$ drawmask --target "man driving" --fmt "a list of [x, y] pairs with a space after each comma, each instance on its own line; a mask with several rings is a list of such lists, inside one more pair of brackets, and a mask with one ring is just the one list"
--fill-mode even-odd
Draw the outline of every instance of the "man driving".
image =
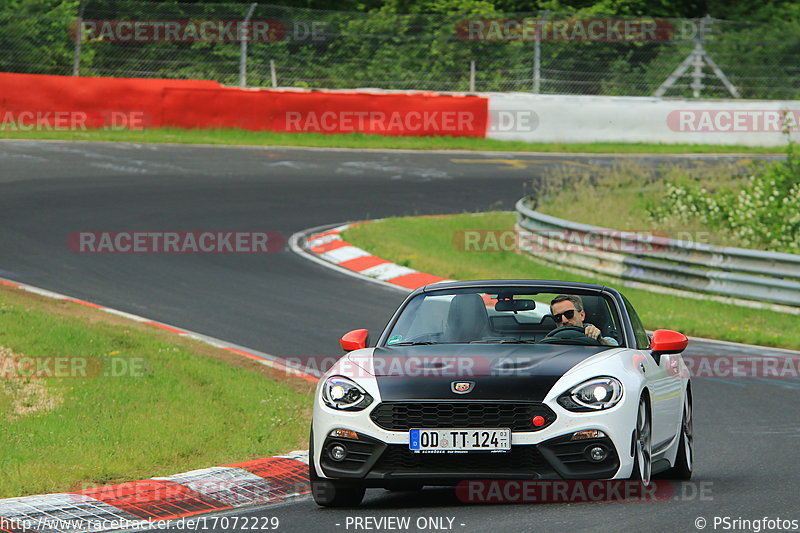
[[601, 331], [595, 326], [591, 324], [583, 324], [586, 314], [583, 307], [582, 299], [577, 295], [564, 295], [562, 294], [554, 298], [551, 302], [550, 307], [553, 318], [556, 323], [557, 327], [572, 326], [583, 328], [586, 336], [596, 340], [604, 345], [611, 346], [617, 346], [620, 344], [614, 338], [601, 336]]

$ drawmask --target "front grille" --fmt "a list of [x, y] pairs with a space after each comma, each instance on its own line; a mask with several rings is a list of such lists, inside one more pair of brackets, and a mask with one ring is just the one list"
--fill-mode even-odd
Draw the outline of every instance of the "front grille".
[[400, 473], [422, 471], [440, 473], [467, 473], [471, 472], [516, 473], [523, 475], [527, 473], [539, 473], [550, 469], [546, 461], [534, 445], [518, 446], [513, 446], [509, 452], [503, 453], [414, 453], [404, 445], [389, 445], [376, 464], [372, 471]]
[[[535, 431], [548, 426], [557, 418], [554, 412], [544, 404], [536, 402], [384, 402], [377, 406], [370, 415], [374, 423], [384, 429], [394, 431], [405, 431], [416, 428], [510, 428], [514, 431]], [[533, 426], [532, 419], [536, 416], [543, 416], [546, 424], [538, 427]]]

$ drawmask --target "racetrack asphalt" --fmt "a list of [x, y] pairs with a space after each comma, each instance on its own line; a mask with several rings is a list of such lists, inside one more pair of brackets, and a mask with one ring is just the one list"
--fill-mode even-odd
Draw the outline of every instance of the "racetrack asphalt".
[[[364, 326], [376, 335], [403, 297], [401, 293], [333, 272], [286, 251], [268, 254], [78, 254], [66, 247], [68, 234], [78, 231], [146, 231], [225, 230], [277, 231], [285, 236], [313, 226], [380, 217], [510, 209], [548, 165], [577, 165], [590, 169], [608, 165], [616, 158], [600, 155], [439, 153], [63, 142], [4, 141], [0, 143], [0, 276], [151, 318], [279, 356], [339, 355], [338, 338], [343, 332]], [[451, 531], [540, 531], [609, 528], [622, 530], [695, 531], [695, 518], [705, 517], [711, 531], [713, 517], [800, 519], [795, 488], [800, 472], [794, 453], [800, 439], [796, 401], [798, 381], [767, 379], [702, 379], [695, 382], [696, 484], [686, 488], [685, 500], [659, 503], [592, 503], [470, 506], [459, 503], [450, 489], [427, 489], [420, 493], [392, 493], [370, 489], [361, 509], [318, 509], [309, 498], [272, 507], [238, 512], [237, 516], [279, 516], [282, 531], [367, 531], [353, 527], [353, 517], [405, 516], [454, 518]], [[641, 156], [647, 164], [736, 158]], [[729, 350], [724, 346], [703, 344], [704, 353]]]

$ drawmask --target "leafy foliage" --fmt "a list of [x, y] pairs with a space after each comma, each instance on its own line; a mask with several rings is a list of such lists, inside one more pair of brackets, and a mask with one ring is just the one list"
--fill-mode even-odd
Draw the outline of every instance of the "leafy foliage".
[[699, 222], [713, 230], [722, 230], [735, 236], [743, 247], [761, 248], [791, 253], [800, 253], [800, 160], [794, 143], [789, 142], [786, 160], [756, 164], [751, 167], [752, 173], [741, 187], [723, 188], [715, 191], [708, 188], [702, 183], [674, 180], [667, 183], [664, 201], [649, 206], [650, 216], [657, 221], [676, 220], [687, 223]]
[[[707, 0], [535, 0], [303, 0], [274, 0], [269, 4], [258, 4], [251, 19], [285, 26], [285, 35], [269, 42], [251, 41], [247, 47], [247, 83], [252, 86], [272, 86], [274, 65], [279, 87], [342, 88], [365, 87], [454, 91], [470, 90], [470, 62], [476, 63], [475, 89], [481, 91], [536, 91], [552, 94], [589, 94], [650, 96], [694, 48], [693, 35], [677, 32], [667, 41], [567, 41], [544, 39], [541, 43], [539, 76], [534, 75], [536, 44], [533, 36], [472, 40], [461, 31], [469, 19], [518, 20], [559, 20], [616, 17], [666, 17], [675, 28], [697, 23], [684, 19], [709, 14], [721, 20], [714, 20], [706, 36], [706, 50], [746, 98], [799, 98], [797, 61], [800, 50], [800, 7], [787, 1], [749, 3], [733, 6]], [[226, 41], [138, 42], [93, 38], [80, 44], [80, 73], [87, 76], [202, 78], [233, 85], [239, 82], [239, 63], [242, 47], [235, 38]], [[0, 4], [0, 71], [65, 74], [72, 73], [79, 0], [8, 0]], [[242, 21], [250, 8], [250, 3], [83, 0], [85, 21]], [[728, 97], [727, 89], [705, 68], [703, 97]], [[681, 80], [667, 96], [691, 96], [689, 84]], [[322, 29], [310, 39], [308, 29]]]

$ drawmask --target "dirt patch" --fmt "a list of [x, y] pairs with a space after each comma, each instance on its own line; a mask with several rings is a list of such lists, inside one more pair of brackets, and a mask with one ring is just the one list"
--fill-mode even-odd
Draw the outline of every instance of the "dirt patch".
[[[48, 389], [44, 380], [32, 378], [7, 378], [0, 380], [0, 389], [10, 400], [10, 409], [6, 416], [7, 421], [12, 421], [27, 416], [56, 409], [64, 402], [63, 397]], [[6, 347], [0, 346], [0, 364], [4, 367], [16, 367], [19, 356]]]

